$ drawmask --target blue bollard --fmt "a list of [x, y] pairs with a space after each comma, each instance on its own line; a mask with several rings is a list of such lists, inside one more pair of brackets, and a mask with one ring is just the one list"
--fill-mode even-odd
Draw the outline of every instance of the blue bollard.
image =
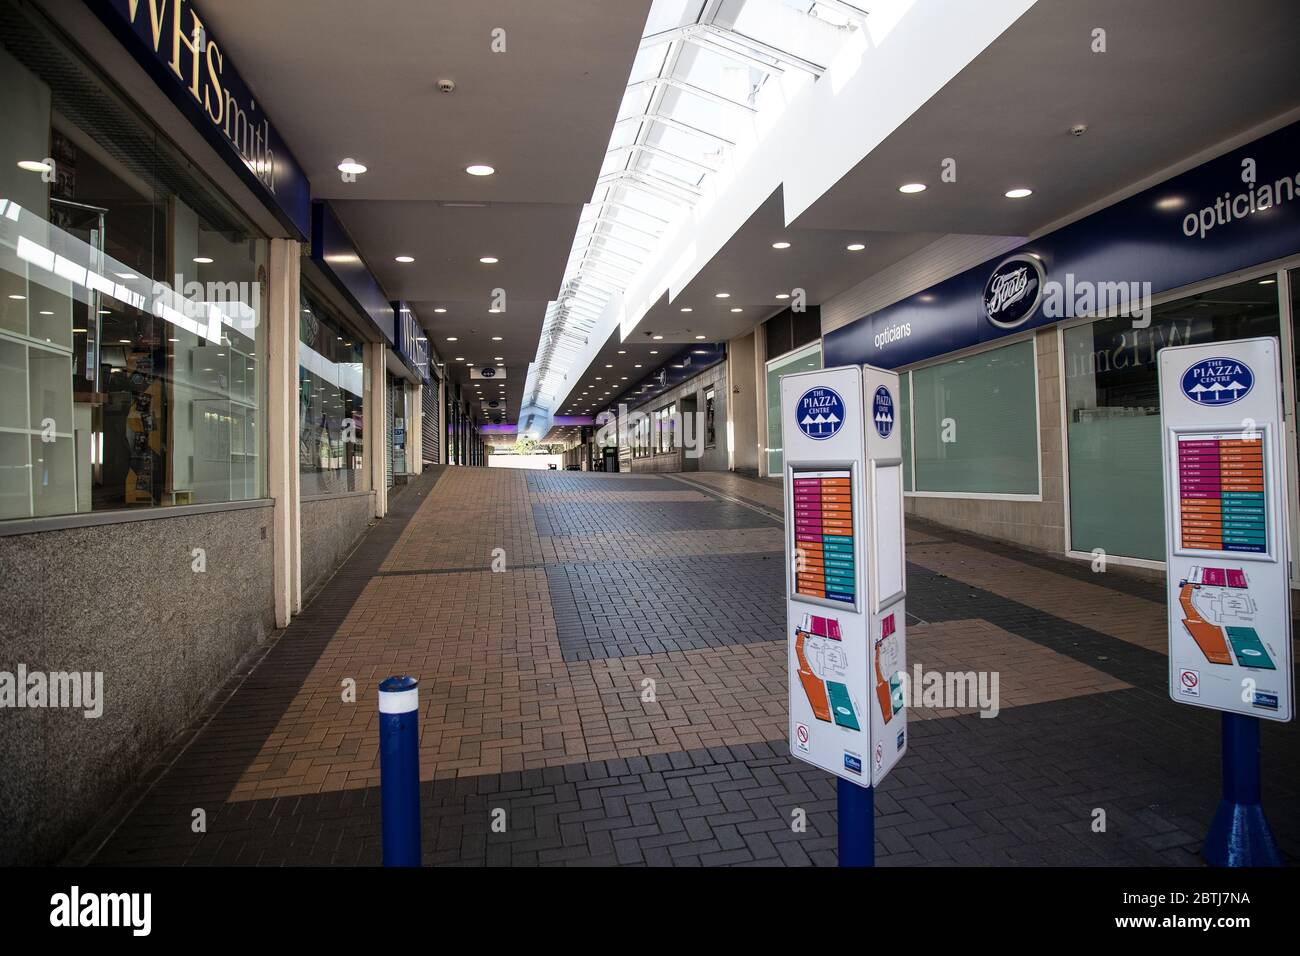
[[421, 832], [419, 786], [418, 729], [418, 679], [408, 676], [394, 676], [386, 679], [379, 685], [379, 719], [383, 866], [416, 867], [421, 866]]
[[1223, 794], [1204, 844], [1203, 857], [1212, 866], [1241, 867], [1279, 867], [1283, 865], [1280, 851], [1267, 822], [1261, 803], [1260, 744], [1260, 719], [1224, 711], [1222, 715], [1222, 776]]
[[844, 778], [837, 778], [838, 788], [838, 858], [840, 867], [874, 867], [874, 789], [869, 786], [864, 787]]

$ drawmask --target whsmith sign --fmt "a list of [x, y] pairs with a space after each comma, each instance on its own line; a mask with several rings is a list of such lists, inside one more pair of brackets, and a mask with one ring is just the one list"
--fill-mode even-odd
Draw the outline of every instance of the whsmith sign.
[[308, 180], [267, 116], [260, 111], [252, 94], [194, 4], [185, 0], [86, 0], [88, 4], [182, 112], [284, 223], [305, 239], [310, 235], [311, 216]]
[[1005, 259], [992, 260], [824, 336], [825, 366], [869, 364], [885, 368], [897, 368], [1071, 317], [1107, 314], [1131, 315], [1138, 329], [1150, 322], [1150, 296], [1300, 252], [1300, 122], [1284, 128], [1025, 245]]

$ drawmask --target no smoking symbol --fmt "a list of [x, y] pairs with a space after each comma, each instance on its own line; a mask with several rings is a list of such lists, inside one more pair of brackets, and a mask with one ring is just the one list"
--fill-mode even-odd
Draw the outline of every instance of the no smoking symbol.
[[1184, 671], [1181, 677], [1181, 680], [1184, 685], [1189, 688], [1195, 687], [1199, 681], [1196, 674], [1189, 671]]
[[800, 743], [805, 744], [809, 741], [809, 733], [806, 726], [800, 725], [797, 729], [797, 737]]

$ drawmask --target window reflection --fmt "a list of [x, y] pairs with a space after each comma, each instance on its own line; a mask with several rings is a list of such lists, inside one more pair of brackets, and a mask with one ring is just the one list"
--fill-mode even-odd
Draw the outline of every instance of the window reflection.
[[327, 310], [319, 299], [304, 290], [300, 303], [299, 328], [299, 436], [300, 492], [301, 496], [365, 490], [363, 456], [363, 423], [364, 368], [361, 343]]
[[0, 518], [61, 515], [102, 510], [232, 501], [261, 497], [265, 492], [261, 401], [266, 244], [153, 128], [114, 96], [87, 64], [46, 36], [12, 35], [0, 50], [0, 115], [6, 119], [0, 142]]

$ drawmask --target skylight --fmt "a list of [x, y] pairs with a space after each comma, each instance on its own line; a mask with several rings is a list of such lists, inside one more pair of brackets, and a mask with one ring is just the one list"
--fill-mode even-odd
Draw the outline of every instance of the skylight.
[[582, 212], [558, 299], [548, 304], [536, 360], [530, 369], [520, 426], [529, 429], [529, 410], [549, 411], [566, 392], [566, 377], [583, 351], [605, 308], [659, 252], [660, 239], [708, 193], [710, 181], [747, 153], [800, 87], [819, 78], [846, 37], [861, 26], [867, 11], [845, 0], [654, 0], [592, 198]]

